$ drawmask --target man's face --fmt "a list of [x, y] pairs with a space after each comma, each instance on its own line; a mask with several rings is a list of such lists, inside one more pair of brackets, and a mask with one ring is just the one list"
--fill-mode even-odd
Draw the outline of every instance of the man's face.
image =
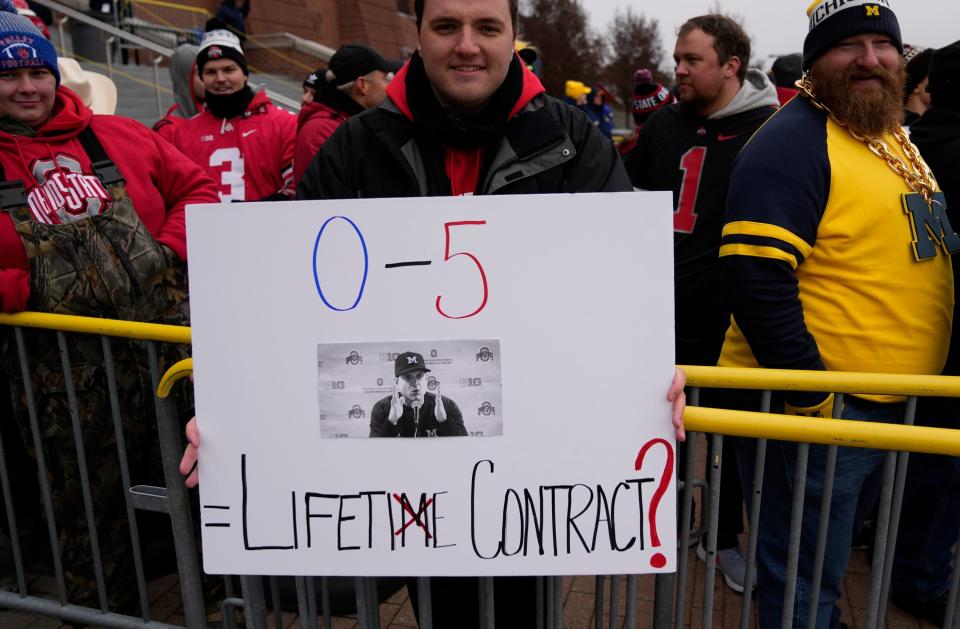
[[426, 73], [441, 104], [459, 113], [471, 114], [480, 111], [505, 80], [514, 52], [514, 34], [508, 0], [428, 0], [425, 4], [418, 45]]
[[56, 77], [47, 68], [26, 68], [0, 72], [0, 117], [10, 117], [31, 127], [38, 128], [50, 118], [55, 100]]
[[853, 36], [842, 40], [817, 60], [810, 69], [810, 76], [816, 96], [842, 121], [866, 133], [877, 134], [895, 129], [902, 122], [903, 102], [903, 88], [906, 78], [905, 63], [896, 46], [889, 36], [875, 33]]
[[305, 105], [314, 101], [316, 93], [315, 89], [311, 87], [303, 86], [303, 93], [301, 99], [301, 104]]
[[696, 28], [678, 37], [673, 55], [675, 63], [675, 75], [679, 100], [700, 109], [705, 109], [720, 98], [726, 81], [735, 76], [738, 68], [732, 58], [721, 64], [714, 46], [715, 37]]
[[386, 98], [386, 89], [389, 83], [388, 76], [385, 72], [379, 70], [375, 70], [357, 79], [363, 83], [363, 89], [358, 91], [358, 103], [365, 108], [369, 108], [377, 106]]
[[231, 59], [220, 59], [209, 61], [204, 65], [201, 77], [206, 93], [223, 96], [235, 93], [241, 90], [246, 83], [247, 79], [239, 65]]
[[424, 398], [426, 391], [426, 381], [425, 377], [426, 371], [422, 370], [418, 370], [405, 373], [398, 377], [398, 392], [403, 396], [405, 405], [410, 406], [419, 406], [423, 404]]

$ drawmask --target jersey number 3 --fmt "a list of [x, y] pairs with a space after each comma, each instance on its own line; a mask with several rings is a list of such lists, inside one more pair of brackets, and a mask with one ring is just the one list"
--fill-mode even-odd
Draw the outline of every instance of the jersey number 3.
[[695, 210], [707, 149], [701, 145], [690, 149], [681, 157], [680, 168], [683, 173], [683, 179], [679, 195], [678, 204], [674, 214], [674, 231], [681, 233], [692, 233], [697, 219]]
[[[219, 194], [221, 202], [245, 201], [244, 160], [238, 148], [219, 148], [211, 154], [209, 162], [212, 169], [226, 165], [228, 166], [220, 171], [220, 187]], [[230, 191], [225, 191], [225, 186]]]

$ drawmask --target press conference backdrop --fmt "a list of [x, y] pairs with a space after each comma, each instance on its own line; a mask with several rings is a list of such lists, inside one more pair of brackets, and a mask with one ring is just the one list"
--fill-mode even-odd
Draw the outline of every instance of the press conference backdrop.
[[375, 403], [392, 394], [394, 383], [394, 362], [399, 354], [410, 351], [420, 353], [430, 371], [426, 376], [427, 391], [434, 394], [439, 390], [442, 395], [456, 403], [462, 414], [469, 435], [479, 437], [501, 436], [504, 430], [504, 411], [502, 403], [501, 353], [499, 341], [494, 339], [475, 340], [417, 341], [397, 341], [318, 344], [318, 376], [319, 427], [322, 438], [368, 438], [370, 430], [370, 414]]

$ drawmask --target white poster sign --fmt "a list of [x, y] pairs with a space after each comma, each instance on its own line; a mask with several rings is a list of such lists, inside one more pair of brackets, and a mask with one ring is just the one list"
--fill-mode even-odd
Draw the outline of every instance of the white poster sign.
[[197, 416], [202, 436], [200, 471], [204, 566], [208, 573], [316, 575], [540, 575], [666, 572], [675, 570], [674, 440], [666, 394], [673, 374], [672, 210], [668, 192], [592, 195], [386, 199], [194, 206], [187, 213]]

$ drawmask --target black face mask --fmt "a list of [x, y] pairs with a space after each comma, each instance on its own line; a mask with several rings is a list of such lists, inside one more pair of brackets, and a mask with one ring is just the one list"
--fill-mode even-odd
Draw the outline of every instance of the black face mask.
[[515, 54], [505, 79], [481, 111], [471, 116], [460, 115], [445, 108], [438, 101], [424, 69], [419, 53], [414, 53], [409, 65], [406, 81], [408, 104], [417, 127], [439, 144], [462, 149], [474, 149], [489, 145], [499, 140], [504, 134], [510, 114], [523, 92], [523, 67]]
[[245, 85], [242, 89], [234, 93], [226, 95], [218, 95], [207, 92], [205, 96], [205, 103], [209, 111], [218, 118], [229, 119], [242, 115], [246, 110], [249, 104], [252, 100], [255, 94], [250, 88], [249, 85]]

